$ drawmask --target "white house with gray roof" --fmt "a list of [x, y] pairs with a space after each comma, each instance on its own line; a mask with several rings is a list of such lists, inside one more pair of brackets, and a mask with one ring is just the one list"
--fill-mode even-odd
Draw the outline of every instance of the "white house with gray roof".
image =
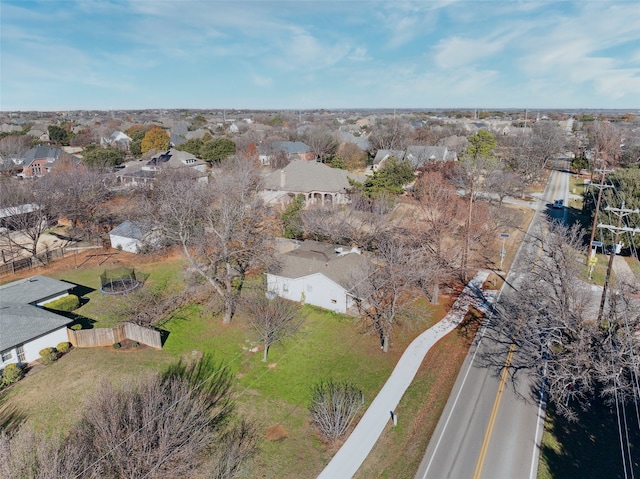
[[345, 170], [330, 167], [322, 163], [311, 161], [296, 160], [291, 162], [284, 168], [277, 170], [266, 176], [262, 195], [266, 202], [287, 203], [292, 198], [299, 194], [305, 195], [305, 205], [320, 204], [346, 204], [349, 200], [348, 192], [350, 188], [349, 177], [357, 181], [363, 181], [360, 177], [352, 174]]
[[138, 253], [143, 250], [146, 246], [155, 246], [158, 242], [158, 236], [154, 231], [152, 225], [138, 221], [131, 221], [127, 220], [109, 232], [110, 243], [113, 248], [133, 253]]
[[47, 347], [56, 347], [59, 343], [68, 341], [67, 326], [72, 320], [47, 310], [41, 306], [68, 295], [75, 285], [43, 276], [35, 276], [30, 278], [16, 281], [0, 286], [0, 368], [12, 363], [26, 364], [40, 358], [39, 351]]
[[358, 249], [306, 240], [297, 249], [280, 255], [278, 266], [271, 269], [267, 274], [267, 289], [281, 297], [290, 300], [310, 304], [340, 313], [346, 313], [355, 305], [353, 297], [349, 295], [355, 273], [370, 261]]

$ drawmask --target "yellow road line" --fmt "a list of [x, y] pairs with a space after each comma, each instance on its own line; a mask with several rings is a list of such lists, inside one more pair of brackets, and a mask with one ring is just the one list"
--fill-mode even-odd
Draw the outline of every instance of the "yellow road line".
[[508, 375], [508, 370], [515, 348], [515, 343], [512, 343], [509, 350], [503, 370], [497, 394], [493, 406], [489, 421], [479, 456], [476, 465], [473, 478], [478, 479], [480, 478], [489, 444], [497, 415], [503, 392], [505, 388]]

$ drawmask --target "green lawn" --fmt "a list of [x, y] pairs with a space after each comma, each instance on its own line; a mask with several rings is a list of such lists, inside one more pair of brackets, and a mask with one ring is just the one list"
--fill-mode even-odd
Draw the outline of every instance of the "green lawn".
[[[162, 350], [158, 351], [145, 347], [128, 351], [116, 350], [111, 347], [73, 350], [54, 364], [33, 372], [8, 390], [4, 404], [25, 415], [28, 425], [48, 431], [63, 431], [76, 420], [88, 397], [101, 380], [123, 382], [134, 375], [160, 369], [180, 358], [192, 358], [205, 351], [234, 372], [237, 378], [236, 397], [238, 408], [242, 413], [257, 420], [264, 430], [278, 424], [288, 437], [277, 441], [263, 440], [261, 453], [249, 477], [309, 478], [317, 475], [335, 451], [325, 445], [309, 427], [307, 408], [311, 386], [322, 377], [352, 381], [363, 390], [368, 406], [382, 386], [408, 343], [418, 334], [444, 314], [444, 307], [431, 308], [423, 302], [424, 319], [412, 326], [399, 327], [392, 339], [392, 350], [386, 354], [381, 353], [378, 338], [365, 332], [359, 320], [307, 306], [303, 309], [307, 316], [305, 326], [295, 337], [271, 347], [267, 363], [262, 362], [262, 353], [249, 351], [255, 344], [255, 338], [240, 314], [227, 326], [200, 305], [189, 305], [174, 312], [162, 326], [166, 339]], [[104, 307], [112, 298], [102, 295], [97, 289], [102, 266], [50, 275], [91, 288], [84, 297], [90, 299], [78, 312], [95, 322], [92, 327], [110, 326], [112, 320], [104, 316]], [[141, 271], [150, 274], [149, 281], [181, 281], [180, 262], [140, 265]]]

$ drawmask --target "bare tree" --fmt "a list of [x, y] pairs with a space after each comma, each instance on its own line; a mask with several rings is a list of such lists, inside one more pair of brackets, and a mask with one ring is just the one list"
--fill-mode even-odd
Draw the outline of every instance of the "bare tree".
[[104, 308], [106, 313], [110, 315], [116, 322], [129, 322], [146, 327], [156, 325], [174, 311], [195, 299], [193, 290], [185, 290], [177, 291], [166, 284], [155, 284], [142, 287], [128, 294], [115, 297]]
[[134, 478], [144, 477], [151, 478], [202, 476], [232, 478], [255, 453], [258, 439], [257, 430], [253, 424], [243, 420], [233, 421], [235, 417], [231, 400], [232, 374], [206, 356], [198, 362], [173, 364], [163, 373], [143, 376], [117, 388], [104, 381], [89, 400], [79, 422], [72, 428], [67, 437], [48, 437], [43, 433], [35, 433], [23, 427], [12, 437], [0, 432], [0, 472], [3, 477], [28, 477], [47, 479], [66, 477], [100, 478], [107, 477]]
[[364, 396], [361, 390], [351, 383], [329, 380], [317, 382], [312, 391], [312, 400], [309, 408], [313, 425], [323, 437], [332, 442], [341, 437], [346, 433], [359, 411], [364, 405]]
[[33, 144], [33, 139], [27, 135], [8, 135], [0, 140], [0, 158], [7, 162], [11, 160], [23, 157], [26, 152]]
[[2, 224], [2, 235], [8, 243], [11, 250], [24, 251], [34, 257], [38, 252], [38, 246], [42, 235], [49, 226], [53, 220], [53, 210], [54, 198], [51, 191], [47, 189], [45, 183], [39, 180], [19, 182], [11, 177], [2, 181], [0, 185], [0, 207], [3, 211]]
[[[614, 296], [605, 320], [597, 322], [597, 301], [589, 285], [579, 280], [583, 252], [582, 231], [576, 226], [569, 229], [553, 223], [546, 233], [541, 231], [530, 239], [541, 249], [540, 257], [536, 258], [538, 247], [523, 250], [532, 257], [522, 262], [536, 267], [522, 279], [517, 291], [507, 297], [494, 319], [495, 334], [487, 337], [494, 337], [496, 348], [504, 353], [514, 342], [516, 352], [512, 361], [512, 370], [528, 369], [541, 381], [545, 382], [549, 396], [559, 413], [570, 419], [576, 419], [576, 407], [586, 409], [590, 401], [598, 391], [611, 399], [623, 397], [630, 398], [638, 395], [637, 385], [639, 342], [635, 332], [640, 320], [637, 307], [621, 296]], [[495, 362], [500, 356], [493, 350], [484, 359], [499, 369], [503, 365]]]
[[409, 145], [409, 141], [413, 136], [413, 128], [403, 120], [399, 119], [393, 119], [391, 120], [381, 120], [376, 122], [372, 127], [369, 139], [371, 145], [371, 149], [374, 154], [378, 150], [403, 150]]
[[465, 152], [459, 163], [458, 173], [455, 178], [459, 187], [464, 188], [468, 195], [468, 210], [464, 246], [461, 261], [461, 275], [464, 282], [467, 282], [469, 271], [469, 254], [471, 246], [471, 238], [473, 234], [472, 228], [474, 203], [485, 178], [497, 168], [497, 162], [493, 154], [496, 143], [494, 136], [489, 132], [485, 130], [481, 130], [470, 138], [471, 145]]
[[272, 169], [281, 169], [286, 167], [290, 163], [290, 159], [288, 155], [285, 151], [280, 150], [275, 152], [269, 156], [269, 163]]
[[431, 287], [430, 301], [434, 304], [438, 304], [439, 288], [441, 284], [451, 278], [458, 255], [459, 248], [450, 247], [462, 226], [462, 219], [464, 215], [462, 202], [454, 188], [445, 181], [443, 176], [439, 171], [424, 172], [415, 184], [414, 192], [419, 206], [413, 226], [415, 237], [418, 241], [417, 247], [421, 254], [421, 259], [416, 262], [416, 271], [421, 272], [418, 282], [422, 290], [426, 292]]
[[[232, 159], [225, 164], [219, 174], [206, 185], [198, 184], [187, 178], [176, 175], [166, 175], [151, 192], [149, 207], [153, 220], [165, 238], [180, 245], [185, 256], [189, 262], [189, 270], [204, 280], [225, 303], [223, 321], [228, 324], [234, 315], [247, 273], [251, 270], [264, 268], [271, 260], [273, 252], [267, 239], [270, 229], [268, 211], [259, 197], [261, 178], [251, 164], [239, 159]], [[183, 192], [179, 197], [176, 191]]]
[[213, 447], [211, 459], [205, 469], [207, 476], [212, 479], [234, 479], [246, 476], [245, 465], [256, 455], [258, 451], [259, 436], [255, 424], [245, 420], [241, 420], [229, 428], [220, 438]]
[[512, 196], [516, 195], [518, 191], [522, 191], [522, 181], [514, 172], [503, 169], [499, 169], [488, 173], [485, 184], [488, 192], [497, 195], [499, 200], [499, 206], [502, 206], [504, 199], [508, 196]]
[[391, 220], [391, 212], [395, 203], [393, 199], [380, 198], [374, 202], [366, 202], [366, 208], [358, 208], [358, 203], [355, 199], [352, 204], [343, 206], [338, 205], [318, 206], [302, 210], [301, 217], [304, 231], [307, 237], [321, 241], [327, 241], [339, 244], [355, 244], [367, 249], [371, 248], [374, 240], [382, 235], [393, 227]]
[[108, 215], [106, 205], [109, 200], [113, 197], [113, 193], [109, 187], [105, 170], [97, 168], [71, 167], [73, 168], [57, 168], [42, 179], [45, 183], [50, 193], [55, 199], [54, 208], [57, 215], [70, 220], [73, 234], [93, 233], [99, 235], [102, 231], [101, 226], [108, 222]]
[[324, 162], [335, 153], [338, 147], [338, 143], [334, 135], [327, 127], [321, 126], [309, 128], [304, 134], [302, 138], [306, 144], [310, 147], [315, 154], [318, 160]]
[[542, 169], [548, 167], [550, 161], [556, 158], [565, 151], [568, 144], [567, 140], [567, 136], [559, 124], [553, 121], [542, 121], [536, 123], [532, 126], [531, 145], [529, 160], [540, 166]]
[[376, 245], [374, 262], [368, 263], [353, 275], [353, 286], [349, 292], [353, 295], [360, 314], [373, 330], [379, 339], [382, 351], [387, 352], [389, 348], [391, 335], [393, 328], [401, 319], [411, 303], [411, 295], [406, 294], [416, 285], [415, 267], [417, 253], [406, 240], [406, 236], [398, 232], [394, 234], [388, 234], [378, 239]]
[[603, 121], [595, 121], [586, 128], [589, 141], [589, 146], [593, 151], [594, 161], [603, 160], [606, 165], [613, 166], [617, 165], [622, 154], [621, 146], [622, 142], [622, 131], [612, 123]]
[[63, 477], [73, 477], [77, 472], [77, 465], [82, 459], [82, 451], [78, 449], [65, 444], [64, 439], [58, 434], [48, 435], [42, 432], [23, 426], [12, 434], [0, 430], [0, 476], [8, 478], [57, 479]]
[[269, 349], [272, 345], [294, 335], [301, 327], [305, 319], [300, 310], [300, 304], [277, 297], [273, 292], [259, 290], [244, 298], [243, 305], [247, 317], [247, 321], [262, 342], [264, 347], [262, 362], [266, 362]]

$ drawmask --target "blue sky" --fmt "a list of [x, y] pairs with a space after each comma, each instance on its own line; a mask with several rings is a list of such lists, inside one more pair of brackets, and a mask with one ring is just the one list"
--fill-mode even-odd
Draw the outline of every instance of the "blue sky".
[[640, 1], [483, 1], [352, 1], [294, 0], [283, 1], [91, 0], [0, 0], [1, 35], [0, 54], [0, 110], [142, 109], [146, 108], [261, 109], [364, 108], [640, 108]]

